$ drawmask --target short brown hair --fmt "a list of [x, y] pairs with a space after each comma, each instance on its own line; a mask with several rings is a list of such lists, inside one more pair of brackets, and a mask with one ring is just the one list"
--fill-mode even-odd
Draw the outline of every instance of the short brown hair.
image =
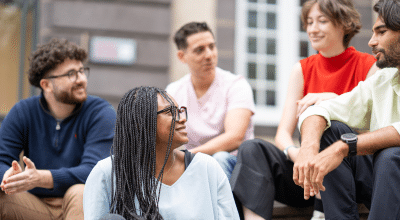
[[307, 28], [307, 19], [309, 12], [313, 6], [317, 3], [319, 7], [321, 12], [336, 26], [344, 26], [344, 34], [343, 45], [347, 48], [350, 42], [354, 35], [360, 31], [361, 27], [360, 15], [354, 6], [351, 0], [307, 0], [303, 5], [301, 14], [301, 18], [304, 30], [308, 29]]
[[30, 64], [28, 73], [29, 79], [30, 84], [39, 88], [40, 88], [40, 81], [52, 70], [56, 68], [59, 64], [63, 63], [66, 59], [77, 60], [83, 62], [87, 57], [87, 52], [82, 48], [75, 44], [64, 39], [57, 39], [55, 38], [46, 44], [39, 46], [37, 50], [30, 55]]
[[211, 30], [207, 24], [206, 22], [190, 22], [181, 27], [176, 33], [174, 37], [174, 40], [178, 50], [184, 50], [188, 47], [187, 38], [191, 35], [202, 32], [204, 32], [208, 31], [214, 36]]

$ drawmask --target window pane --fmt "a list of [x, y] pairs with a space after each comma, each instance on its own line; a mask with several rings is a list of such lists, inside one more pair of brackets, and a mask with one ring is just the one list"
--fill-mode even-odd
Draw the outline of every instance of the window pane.
[[276, 53], [276, 44], [275, 39], [267, 39], [267, 49], [266, 53], [269, 55], [275, 55]]
[[275, 81], [276, 80], [275, 75], [276, 77], [276, 68], [274, 64], [268, 64], [266, 68], [267, 78], [267, 80], [270, 80]]
[[267, 13], [267, 29], [276, 29], [276, 17], [275, 13]]
[[301, 19], [299, 19], [300, 25], [299, 26], [299, 30], [302, 32], [306, 32], [303, 28], [303, 21], [302, 23]]
[[248, 14], [248, 27], [257, 27], [257, 12], [255, 11], [249, 11]]
[[300, 57], [308, 57], [308, 42], [306, 41], [301, 41], [300, 44]]
[[267, 4], [276, 4], [276, 0], [267, 0]]
[[248, 78], [251, 79], [256, 79], [256, 63], [250, 62], [248, 64]]
[[267, 98], [266, 102], [267, 102], [266, 104], [270, 106], [274, 106], [276, 105], [275, 100], [275, 91], [269, 90], [267, 92]]
[[257, 53], [257, 45], [256, 38], [254, 37], [250, 37], [248, 40], [248, 52], [251, 53]]
[[255, 104], [257, 104], [257, 91], [254, 89], [252, 89], [253, 93], [253, 99]]

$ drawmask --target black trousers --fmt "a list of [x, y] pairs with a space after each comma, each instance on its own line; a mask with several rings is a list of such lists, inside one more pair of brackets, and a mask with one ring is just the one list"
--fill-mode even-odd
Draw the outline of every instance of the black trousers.
[[308, 200], [304, 200], [304, 189], [294, 184], [293, 177], [293, 162], [287, 160], [283, 152], [272, 144], [259, 139], [245, 141], [239, 148], [237, 159], [237, 163], [233, 171], [230, 181], [233, 192], [240, 211], [242, 205], [251, 210], [265, 219], [272, 219], [273, 204], [275, 200], [290, 206], [297, 207], [308, 207], [314, 204], [313, 197]]
[[[400, 147], [392, 147], [377, 152], [373, 155], [363, 156], [357, 156], [349, 158], [345, 158], [341, 165], [327, 175], [324, 179], [323, 183], [327, 190], [321, 193], [324, 209], [326, 219], [359, 219], [357, 203], [364, 203], [366, 207], [370, 209], [369, 218], [374, 220], [383, 219], [400, 219]], [[343, 123], [332, 121], [332, 126], [324, 132], [321, 142], [321, 150], [326, 148], [338, 140], [340, 140], [340, 136], [345, 133], [356, 133]]]

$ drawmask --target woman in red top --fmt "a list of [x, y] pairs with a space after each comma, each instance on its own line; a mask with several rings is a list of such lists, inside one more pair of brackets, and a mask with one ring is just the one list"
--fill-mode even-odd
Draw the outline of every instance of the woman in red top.
[[290, 77], [287, 95], [281, 120], [275, 138], [276, 146], [268, 142], [258, 139], [247, 141], [240, 146], [238, 154], [238, 161], [230, 180], [233, 192], [237, 201], [242, 204], [244, 219], [271, 219], [274, 200], [295, 207], [305, 207], [313, 204], [313, 200], [304, 200], [303, 189], [293, 183], [293, 164], [299, 152], [292, 137], [298, 121], [298, 116], [309, 106], [350, 91], [361, 81], [372, 75], [378, 69], [375, 64], [375, 58], [371, 55], [359, 52], [348, 46], [351, 39], [361, 29], [360, 16], [350, 0], [309, 0], [303, 5], [301, 18], [312, 46], [318, 53], [295, 64]]

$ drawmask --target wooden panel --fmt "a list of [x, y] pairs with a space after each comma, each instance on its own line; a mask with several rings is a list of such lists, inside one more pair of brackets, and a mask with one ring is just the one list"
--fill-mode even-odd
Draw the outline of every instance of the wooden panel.
[[0, 74], [0, 114], [5, 115], [10, 110], [17, 100], [18, 92], [18, 78], [20, 42], [20, 19], [21, 15], [18, 10], [11, 12], [5, 13], [6, 7], [0, 5], [0, 65], [1, 69]]
[[120, 68], [112, 68], [102, 67], [96, 66], [98, 67], [91, 67], [91, 71], [90, 76], [88, 80], [88, 93], [103, 96], [122, 97], [126, 92], [135, 87], [140, 86], [155, 86], [164, 89], [168, 85], [169, 77], [167, 72], [158, 71], [140, 71], [136, 70], [132, 71], [127, 69], [124, 70]]
[[56, 27], [77, 28], [102, 30], [131, 32], [162, 35], [168, 35], [170, 30], [170, 11], [168, 7], [159, 7], [143, 4], [121, 4], [106, 2], [99, 3], [93, 2], [80, 2], [58, 1], [53, 3], [53, 9], [51, 15], [53, 19], [53, 25]]

